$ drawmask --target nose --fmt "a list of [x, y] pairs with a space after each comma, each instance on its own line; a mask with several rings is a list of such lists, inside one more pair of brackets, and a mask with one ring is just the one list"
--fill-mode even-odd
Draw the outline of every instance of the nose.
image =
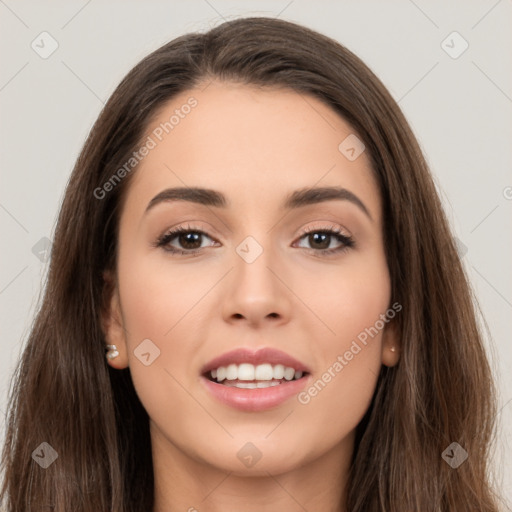
[[234, 268], [230, 275], [225, 296], [223, 300], [223, 319], [229, 323], [244, 323], [251, 327], [262, 327], [268, 323], [274, 326], [285, 324], [289, 321], [291, 312], [291, 293], [285, 284], [287, 281], [285, 273], [281, 269], [276, 254], [266, 248], [254, 261], [246, 260], [237, 253], [234, 257]]

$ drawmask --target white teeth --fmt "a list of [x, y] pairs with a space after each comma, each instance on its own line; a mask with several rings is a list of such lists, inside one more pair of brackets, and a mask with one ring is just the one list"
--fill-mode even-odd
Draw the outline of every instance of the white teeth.
[[[264, 386], [253, 386], [255, 387], [267, 387], [265, 384], [271, 381], [284, 379], [288, 381], [295, 379], [299, 379], [303, 376], [303, 372], [290, 367], [286, 367], [281, 364], [273, 365], [266, 363], [255, 366], [248, 363], [244, 363], [239, 365], [233, 364], [226, 366], [222, 366], [216, 369], [211, 370], [210, 374], [212, 378], [218, 382], [226, 380], [225, 384], [229, 385], [228, 381], [232, 381], [236, 380], [241, 381], [260, 381]], [[236, 387], [248, 387], [246, 386], [238, 386], [239, 382]], [[244, 384], [252, 384], [253, 383], [241, 383]], [[254, 387], [251, 385], [250, 388]]]
[[293, 368], [287, 367], [286, 367], [284, 371], [284, 378], [289, 381], [293, 379], [295, 374], [295, 370]]
[[231, 364], [227, 367], [226, 372], [226, 379], [229, 380], [233, 380], [237, 379], [238, 371], [238, 369], [236, 364]]
[[282, 379], [284, 376], [284, 368], [285, 368], [282, 364], [278, 364], [273, 367], [274, 377], [274, 379]]
[[231, 382], [227, 382], [224, 384], [228, 387], [235, 387], [239, 388], [248, 389], [265, 388], [280, 385], [280, 382], [272, 381], [266, 382], [256, 382], [258, 383], [250, 382], [239, 382], [235, 383]]
[[217, 375], [216, 377], [219, 382], [225, 379], [226, 377], [226, 367], [219, 367], [217, 370]]
[[256, 383], [258, 389], [259, 388], [265, 388], [280, 385], [280, 383], [275, 381], [268, 381], [266, 382], [260, 382]]
[[238, 367], [238, 380], [247, 380], [247, 381], [256, 379], [255, 378], [255, 369], [254, 365], [245, 363], [244, 364], [240, 364]]
[[255, 369], [255, 375], [254, 379], [259, 380], [268, 381], [273, 379], [273, 370], [272, 365], [268, 364], [260, 364], [262, 365], [258, 365]]

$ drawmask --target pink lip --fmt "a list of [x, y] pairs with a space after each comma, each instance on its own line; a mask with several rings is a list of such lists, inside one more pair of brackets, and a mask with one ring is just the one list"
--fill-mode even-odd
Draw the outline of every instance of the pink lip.
[[[257, 350], [250, 350], [246, 348], [240, 348], [226, 353], [210, 361], [202, 368], [200, 380], [208, 391], [221, 402], [239, 410], [254, 412], [266, 410], [278, 406], [301, 391], [310, 379], [310, 369], [301, 362], [289, 355], [277, 349], [268, 347]], [[308, 374], [297, 380], [285, 381], [278, 385], [266, 388], [246, 389], [231, 387], [209, 380], [208, 373], [213, 369], [232, 364], [241, 364], [248, 363], [255, 365], [266, 363], [273, 365], [281, 364], [286, 367], [290, 367]]]
[[266, 363], [273, 365], [281, 364], [286, 367], [291, 367], [298, 371], [311, 373], [308, 367], [293, 357], [277, 349], [266, 347], [255, 351], [244, 348], [239, 348], [223, 354], [207, 363], [200, 372], [204, 374], [214, 369], [231, 364], [236, 364], [249, 363], [255, 365]]
[[234, 387], [230, 387], [214, 382], [203, 376], [199, 379], [210, 393], [221, 402], [232, 407], [243, 411], [256, 412], [266, 410], [280, 405], [293, 396], [297, 395], [305, 386], [309, 381], [311, 376], [307, 375], [297, 380], [287, 381], [276, 386], [266, 388], [246, 389], [242, 389]]

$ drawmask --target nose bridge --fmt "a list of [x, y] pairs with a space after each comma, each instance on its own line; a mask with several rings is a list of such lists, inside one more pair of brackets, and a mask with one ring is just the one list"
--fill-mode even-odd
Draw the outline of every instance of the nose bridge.
[[234, 265], [235, 267], [225, 305], [225, 315], [229, 318], [238, 318], [243, 317], [253, 324], [263, 321], [267, 318], [285, 318], [289, 312], [288, 298], [286, 294], [286, 289], [276, 276], [276, 268], [280, 268], [277, 252], [269, 245], [271, 237], [262, 235], [259, 237], [261, 242], [253, 236], [249, 235], [238, 244], [235, 249]]
[[252, 296], [254, 300], [263, 300], [275, 295], [275, 278], [269, 269], [275, 262], [274, 252], [270, 246], [268, 237], [262, 240], [263, 236], [259, 236], [261, 243], [253, 236], [249, 234], [236, 248], [237, 259], [235, 258], [237, 289], [242, 290]]

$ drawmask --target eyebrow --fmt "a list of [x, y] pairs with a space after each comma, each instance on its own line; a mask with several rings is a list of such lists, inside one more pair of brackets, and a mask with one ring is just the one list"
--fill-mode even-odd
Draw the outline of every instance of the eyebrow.
[[[288, 195], [284, 203], [283, 208], [287, 210], [295, 209], [332, 200], [343, 200], [348, 201], [355, 205], [362, 211], [372, 220], [372, 216], [363, 202], [353, 193], [345, 188], [337, 187], [319, 187], [317, 188], [305, 188], [294, 191]], [[176, 201], [185, 201], [218, 208], [227, 208], [230, 203], [223, 193], [211, 189], [196, 187], [177, 187], [166, 189], [157, 194], [149, 203], [144, 213], [146, 213], [160, 203]]]

